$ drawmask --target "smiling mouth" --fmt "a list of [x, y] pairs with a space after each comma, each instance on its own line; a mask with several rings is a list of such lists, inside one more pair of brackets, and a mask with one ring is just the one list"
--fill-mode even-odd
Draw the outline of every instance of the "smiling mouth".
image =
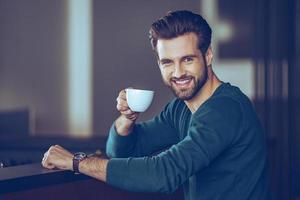
[[189, 86], [193, 79], [193, 77], [185, 77], [187, 78], [173, 79], [170, 81], [176, 85], [176, 86], [180, 87], [180, 88]]

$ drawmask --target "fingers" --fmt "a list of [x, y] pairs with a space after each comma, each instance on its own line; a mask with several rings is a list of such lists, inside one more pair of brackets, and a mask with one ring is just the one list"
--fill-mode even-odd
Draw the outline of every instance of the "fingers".
[[116, 100], [117, 101], [117, 105], [116, 107], [118, 111], [128, 119], [132, 121], [134, 121], [138, 118], [139, 114], [131, 110], [128, 105], [126, 95], [126, 90], [121, 90]]
[[42, 161], [42, 166], [48, 169], [54, 169], [55, 167], [55, 166], [48, 162]]
[[126, 100], [126, 89], [124, 89], [119, 92], [119, 96], [117, 96], [123, 99]]
[[117, 105], [117, 109], [119, 112], [123, 112], [129, 109], [130, 108], [126, 105], [123, 104], [127, 104], [127, 102], [125, 103], [119, 103], [118, 101]]
[[58, 153], [60, 154], [58, 155], [65, 156], [73, 156], [73, 154], [72, 154], [68, 151], [59, 145], [54, 145], [53, 149], [51, 150], [54, 151]]
[[123, 91], [120, 91], [119, 95], [116, 100], [117, 102], [117, 106], [116, 106], [118, 111], [122, 114], [128, 116], [126, 115], [131, 115], [135, 113], [136, 112], [134, 112], [129, 108], [126, 97], [126, 90], [121, 90]]
[[63, 148], [59, 145], [55, 145], [53, 146], [59, 149], [65, 149]]
[[44, 156], [41, 163], [43, 167], [44, 167], [48, 169], [53, 169], [55, 166], [51, 164], [51, 163], [48, 157], [49, 153], [49, 151], [47, 151], [44, 155]]
[[135, 112], [128, 108], [129, 109], [127, 109], [123, 111], [120, 112], [125, 115], [130, 115], [135, 114]]
[[62, 147], [58, 145], [54, 145], [49, 148], [49, 149], [44, 155], [41, 163], [43, 167], [50, 169], [56, 168], [63, 169], [71, 169], [72, 165], [73, 154], [68, 151]]
[[138, 118], [139, 114], [140, 113], [134, 113], [130, 115], [126, 115], [126, 118], [131, 119], [129, 120], [134, 121]]
[[46, 153], [45, 151], [42, 161], [42, 166], [49, 169], [53, 169], [54, 167], [54, 165], [52, 165], [50, 160], [49, 155], [50, 151], [54, 152], [53, 151], [53, 147], [52, 145]]
[[119, 95], [116, 100], [117, 102], [117, 110], [121, 112], [121, 111], [125, 111], [129, 109], [127, 102], [126, 95], [126, 94], [125, 90], [121, 90], [123, 91], [120, 91]]

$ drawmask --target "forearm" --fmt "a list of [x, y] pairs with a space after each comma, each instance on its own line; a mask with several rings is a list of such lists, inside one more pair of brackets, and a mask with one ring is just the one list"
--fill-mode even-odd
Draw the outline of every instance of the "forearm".
[[101, 158], [97, 157], [89, 157], [80, 162], [79, 167], [80, 174], [81, 173], [87, 175], [102, 181], [105, 182], [106, 182], [106, 171], [107, 167], [108, 159]]
[[178, 133], [176, 129], [174, 129], [166, 118], [164, 112], [148, 121], [134, 124], [131, 128], [126, 130], [131, 131], [126, 135], [119, 135], [116, 125], [121, 118], [117, 119], [115, 123], [111, 127], [109, 135], [106, 146], [106, 153], [109, 158], [114, 158], [138, 157], [143, 156], [150, 155], [161, 150], [166, 148], [178, 142]]

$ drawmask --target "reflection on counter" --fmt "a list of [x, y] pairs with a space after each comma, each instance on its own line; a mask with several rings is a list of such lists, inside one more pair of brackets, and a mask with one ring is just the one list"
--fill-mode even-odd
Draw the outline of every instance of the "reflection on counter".
[[87, 199], [92, 200], [96, 199], [107, 200], [136, 200], [140, 199], [147, 200], [178, 200], [183, 199], [182, 191], [179, 190], [171, 194], [159, 194], [139, 193], [129, 192], [115, 188], [96, 180], [81, 174], [77, 175], [70, 171], [58, 170], [48, 170], [41, 167], [40, 163], [18, 166], [0, 169], [0, 200], [24, 200], [39, 199], [48, 200], [52, 199], [59, 200], [64, 200], [69, 199], [76, 200]]

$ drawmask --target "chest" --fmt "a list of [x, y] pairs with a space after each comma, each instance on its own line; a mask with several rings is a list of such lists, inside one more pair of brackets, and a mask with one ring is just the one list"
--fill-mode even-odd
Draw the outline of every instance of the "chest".
[[180, 113], [180, 117], [178, 118], [177, 125], [180, 140], [181, 140], [187, 136], [185, 135], [187, 135], [191, 120], [192, 116], [191, 112], [187, 109], [184, 110], [184, 111]]

